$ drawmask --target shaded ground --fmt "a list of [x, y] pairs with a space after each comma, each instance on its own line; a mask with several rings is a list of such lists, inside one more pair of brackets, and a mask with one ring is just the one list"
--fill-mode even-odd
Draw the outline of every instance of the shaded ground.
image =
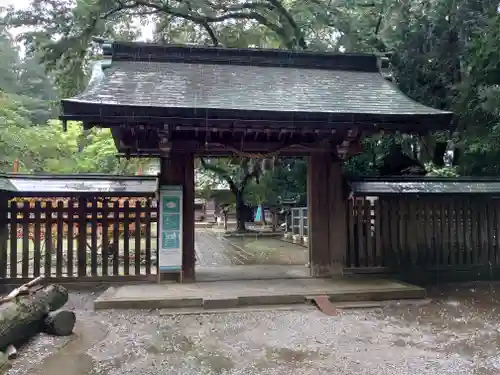
[[[378, 308], [341, 311], [338, 316], [329, 317], [311, 310], [245, 312], [205, 315], [163, 316], [161, 311], [94, 312], [91, 307], [94, 296], [87, 294], [71, 294], [70, 305], [78, 314], [79, 324], [76, 340], [57, 351], [68, 339], [50, 339], [41, 335], [24, 349], [8, 374], [53, 374], [55, 362], [59, 373], [67, 375], [164, 374], [301, 374], [371, 374], [375, 375], [434, 374], [468, 374], [487, 375], [500, 373], [500, 322], [498, 318], [500, 285], [481, 284], [473, 286], [445, 287], [431, 291], [432, 302], [412, 305], [394, 303]], [[41, 360], [55, 350], [56, 355], [41, 365]]]
[[260, 238], [255, 237], [222, 239], [220, 235], [209, 231], [197, 230], [195, 236], [195, 242], [198, 266], [218, 266], [241, 265], [305, 265], [308, 261], [308, 249], [297, 245], [288, 243], [277, 239], [264, 237]]

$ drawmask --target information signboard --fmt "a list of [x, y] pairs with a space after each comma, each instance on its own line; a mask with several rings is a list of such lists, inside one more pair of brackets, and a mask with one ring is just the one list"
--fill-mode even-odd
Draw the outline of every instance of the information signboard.
[[161, 186], [159, 189], [159, 213], [160, 215], [158, 243], [158, 263], [160, 273], [173, 272], [182, 271], [182, 217], [183, 195], [181, 186]]

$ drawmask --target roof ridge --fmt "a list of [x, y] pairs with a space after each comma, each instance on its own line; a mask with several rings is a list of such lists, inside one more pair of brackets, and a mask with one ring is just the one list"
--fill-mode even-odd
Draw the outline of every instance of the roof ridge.
[[329, 52], [295, 51], [273, 49], [241, 48], [227, 48], [204, 46], [144, 43], [140, 42], [108, 41], [99, 40], [103, 45], [103, 53], [105, 58], [110, 58], [114, 61], [145, 61], [214, 64], [219, 65], [238, 65], [301, 68], [369, 72], [379, 72], [379, 56], [372, 54], [350, 54]]

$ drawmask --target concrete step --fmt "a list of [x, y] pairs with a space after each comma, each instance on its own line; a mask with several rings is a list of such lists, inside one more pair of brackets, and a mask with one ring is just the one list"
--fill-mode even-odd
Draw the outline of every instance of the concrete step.
[[180, 284], [176, 283], [164, 284], [130, 285], [110, 288], [97, 298], [94, 305], [95, 309], [171, 309], [180, 308], [221, 309], [250, 306], [305, 304], [310, 296], [325, 295], [333, 302], [376, 301], [425, 298], [427, 292], [423, 288], [391, 280], [367, 278], [363, 279], [341, 278], [335, 279], [308, 279], [258, 280], [202, 282], [187, 284]]

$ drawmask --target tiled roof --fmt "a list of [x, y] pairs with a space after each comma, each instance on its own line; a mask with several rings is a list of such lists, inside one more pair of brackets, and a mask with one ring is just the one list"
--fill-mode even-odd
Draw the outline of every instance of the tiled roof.
[[282, 51], [223, 49], [217, 48], [196, 48], [173, 46], [160, 46], [129, 43], [113, 44], [111, 66], [101, 73], [96, 69], [91, 84], [85, 92], [63, 102], [63, 115], [74, 114], [78, 104], [134, 108], [190, 109], [202, 116], [213, 110], [237, 111], [281, 114], [289, 120], [296, 113], [316, 114], [321, 116], [350, 115], [400, 116], [429, 117], [442, 124], [451, 122], [451, 114], [422, 105], [405, 96], [394, 84], [386, 80], [378, 70], [378, 58], [373, 55], [357, 55], [298, 53]]
[[422, 105], [406, 97], [391, 83], [377, 73], [278, 67], [264, 67], [233, 65], [196, 64], [149, 62], [131, 62], [119, 61], [106, 71], [106, 77], [99, 83], [71, 100], [115, 105], [161, 107], [248, 110], [292, 112], [360, 113], [375, 114], [438, 114], [443, 112]]

